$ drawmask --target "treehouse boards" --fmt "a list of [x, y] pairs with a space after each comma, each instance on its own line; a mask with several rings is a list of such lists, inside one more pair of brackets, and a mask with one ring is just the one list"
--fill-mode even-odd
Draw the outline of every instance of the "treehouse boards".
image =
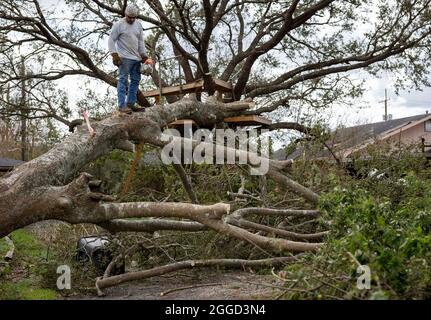
[[[147, 91], [143, 93], [146, 98], [154, 97], [156, 100], [156, 104], [160, 105], [162, 95], [163, 96], [172, 96], [176, 95], [181, 96], [188, 93], [197, 93], [204, 92], [204, 83], [203, 79], [198, 79], [198, 80], [181, 85], [164, 87], [158, 89]], [[258, 126], [262, 127], [269, 126], [272, 122], [272, 121], [262, 116], [252, 115], [241, 115], [243, 116], [229, 117], [224, 119], [224, 121], [228, 126], [232, 128], [250, 126]], [[213, 79], [215, 88], [218, 93], [218, 98], [224, 102], [232, 101], [232, 92], [233, 88], [231, 84], [225, 81], [218, 79]], [[193, 128], [197, 127], [197, 124], [192, 119], [179, 119], [167, 125], [171, 128], [177, 129], [181, 131], [185, 124], [192, 124]]]

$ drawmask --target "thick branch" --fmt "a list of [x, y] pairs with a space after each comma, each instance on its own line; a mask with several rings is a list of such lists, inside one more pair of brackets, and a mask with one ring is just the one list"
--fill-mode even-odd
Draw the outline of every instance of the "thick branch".
[[236, 219], [232, 217], [227, 217], [226, 221], [230, 224], [243, 228], [247, 228], [252, 229], [263, 231], [267, 233], [278, 235], [286, 238], [299, 241], [310, 240], [316, 240], [321, 241], [323, 237], [330, 233], [327, 231], [309, 234], [305, 234], [288, 231], [279, 229], [256, 223], [243, 219]]
[[185, 221], [162, 219], [129, 220], [123, 219], [116, 219], [100, 223], [98, 224], [102, 227], [113, 233], [122, 231], [145, 232], [152, 233], [157, 231], [166, 230], [183, 231], [187, 231], [191, 232], [208, 230], [208, 228], [200, 223], [189, 221]]
[[118, 285], [127, 282], [158, 276], [169, 273], [185, 269], [209, 267], [215, 267], [238, 268], [242, 269], [248, 267], [273, 267], [280, 266], [297, 260], [293, 257], [282, 257], [278, 258], [274, 258], [258, 260], [225, 259], [199, 260], [191, 260], [179, 262], [147, 270], [135, 272], [131, 272], [121, 275], [97, 279], [96, 286], [99, 295], [103, 295], [102, 289]]
[[296, 193], [302, 196], [309, 201], [314, 204], [317, 204], [319, 200], [319, 196], [315, 193], [309, 189], [303, 186], [292, 180], [286, 176], [277, 171], [273, 169], [269, 169], [268, 176], [273, 179], [277, 182], [290, 189]]

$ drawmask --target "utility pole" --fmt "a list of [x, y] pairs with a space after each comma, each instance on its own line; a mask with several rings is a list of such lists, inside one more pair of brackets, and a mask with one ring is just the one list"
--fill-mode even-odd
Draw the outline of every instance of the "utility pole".
[[384, 99], [385, 107], [385, 121], [389, 120], [388, 119], [387, 108], [387, 100], [388, 102], [387, 95], [387, 90], [385, 87], [385, 101]]
[[389, 100], [387, 96], [387, 89], [385, 89], [385, 99], [381, 101], [378, 102], [380, 103], [384, 102], [385, 112], [383, 118], [384, 121], [392, 120], [392, 114], [389, 114], [388, 116], [388, 102]]

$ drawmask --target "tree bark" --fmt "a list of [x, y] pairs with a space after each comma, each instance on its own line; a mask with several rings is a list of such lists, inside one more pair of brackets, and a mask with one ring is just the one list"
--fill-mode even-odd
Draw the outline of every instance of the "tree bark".
[[[254, 234], [225, 222], [223, 218], [231, 212], [229, 204], [198, 205], [187, 203], [158, 203], [150, 202], [112, 203], [113, 197], [94, 192], [92, 178], [89, 174], [83, 173], [79, 174], [84, 165], [108, 153], [116, 148], [130, 149], [130, 141], [137, 143], [147, 143], [161, 147], [167, 144], [162, 138], [162, 127], [178, 118], [189, 118], [200, 124], [206, 125], [221, 122], [226, 116], [239, 114], [250, 107], [252, 102], [238, 102], [226, 104], [217, 101], [215, 97], [210, 97], [204, 103], [188, 98], [163, 107], [154, 107], [144, 113], [137, 113], [130, 115], [114, 115], [98, 122], [93, 123], [93, 127], [96, 132], [95, 136], [90, 136], [86, 128], [82, 125], [62, 143], [43, 155], [18, 167], [0, 180], [0, 237], [4, 236], [16, 229], [35, 222], [48, 219], [55, 219], [73, 223], [92, 223], [99, 224], [113, 230], [136, 228], [142, 230], [156, 227], [144, 222], [132, 222], [123, 219], [128, 218], [157, 217], [187, 219], [195, 222], [170, 224], [175, 228], [199, 229], [208, 228], [218, 232], [250, 243], [264, 250], [280, 253], [287, 251], [297, 252], [318, 250], [320, 243], [305, 243], [276, 238], [270, 238]], [[318, 198], [315, 193], [282, 175], [277, 171], [290, 163], [265, 159], [270, 163], [270, 170], [276, 178], [290, 181], [287, 185], [315, 204]], [[210, 144], [214, 148], [225, 154], [234, 151], [236, 159], [243, 152], [255, 162], [257, 155], [243, 151]]]
[[126, 273], [121, 275], [97, 279], [96, 286], [99, 295], [103, 295], [102, 289], [114, 286], [131, 281], [144, 279], [161, 275], [185, 269], [209, 267], [217, 266], [229, 268], [261, 267], [263, 266], [270, 267], [282, 266], [283, 265], [296, 260], [295, 257], [281, 257], [277, 258], [273, 258], [258, 260], [227, 259], [197, 260], [191, 260], [174, 263], [159, 267], [156, 267], [148, 270]]
[[[68, 216], [66, 211], [74, 207], [80, 207], [88, 205], [87, 212], [93, 210], [98, 203], [87, 198], [82, 200], [75, 197], [77, 190], [89, 192], [88, 181], [90, 177], [82, 176], [76, 184], [68, 185], [80, 172], [85, 165], [117, 148], [122, 150], [129, 141], [149, 143], [155, 145], [160, 145], [161, 129], [169, 123], [177, 119], [190, 118], [199, 124], [208, 124], [221, 122], [225, 116], [236, 115], [248, 108], [249, 103], [245, 103], [239, 108], [236, 104], [233, 109], [227, 104], [220, 103], [213, 99], [209, 99], [204, 103], [191, 99], [183, 99], [175, 103], [161, 107], [152, 107], [144, 113], [135, 113], [131, 115], [116, 114], [93, 124], [96, 134], [94, 138], [90, 138], [87, 129], [82, 125], [62, 142], [46, 153], [39, 157], [18, 167], [0, 179], [0, 237], [4, 236], [16, 229], [41, 220], [63, 218]], [[79, 199], [84, 203], [76, 203]]]

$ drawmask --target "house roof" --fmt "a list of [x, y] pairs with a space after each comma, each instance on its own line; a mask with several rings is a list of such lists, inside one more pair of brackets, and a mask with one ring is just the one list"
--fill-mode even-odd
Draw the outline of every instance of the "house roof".
[[[429, 113], [402, 118], [379, 122], [343, 128], [339, 128], [334, 131], [331, 137], [327, 142], [328, 145], [333, 148], [338, 150], [351, 148], [366, 143], [367, 140], [378, 137], [382, 137], [386, 138], [404, 128], [424, 121], [431, 117]], [[300, 156], [304, 151], [304, 147], [299, 147], [292, 153], [286, 157], [285, 155], [283, 159], [294, 159]], [[281, 149], [274, 152], [274, 157], [281, 158], [285, 150]], [[326, 150], [318, 154], [318, 157], [326, 157], [330, 156], [330, 152]]]
[[6, 171], [10, 170], [19, 165], [25, 162], [18, 160], [7, 158], [1, 158], [0, 156], [0, 171]]
[[431, 116], [430, 114], [424, 114], [420, 115], [397, 119], [362, 125], [339, 129], [334, 132], [334, 144], [343, 142], [343, 144], [347, 144], [350, 146], [352, 146], [365, 141], [370, 138], [376, 137], [393, 129], [397, 129], [401, 127], [405, 126], [423, 119], [427, 117]]

